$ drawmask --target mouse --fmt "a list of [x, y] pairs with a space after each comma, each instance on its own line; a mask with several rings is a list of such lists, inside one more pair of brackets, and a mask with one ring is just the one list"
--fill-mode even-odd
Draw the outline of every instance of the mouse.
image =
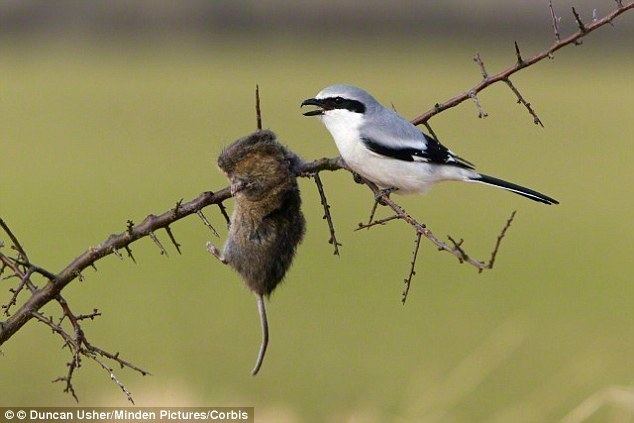
[[248, 288], [255, 294], [261, 323], [262, 340], [252, 375], [256, 375], [262, 366], [269, 341], [268, 322], [265, 301], [282, 281], [291, 265], [305, 232], [305, 219], [301, 209], [301, 197], [294, 170], [302, 160], [278, 141], [276, 135], [271, 130], [259, 130], [249, 135], [239, 139], [224, 149], [218, 158], [218, 166], [229, 180], [231, 193], [235, 200], [235, 205], [230, 219], [228, 236], [221, 250], [214, 246], [211, 242], [207, 243], [207, 250], [221, 262], [233, 268], [241, 277]]

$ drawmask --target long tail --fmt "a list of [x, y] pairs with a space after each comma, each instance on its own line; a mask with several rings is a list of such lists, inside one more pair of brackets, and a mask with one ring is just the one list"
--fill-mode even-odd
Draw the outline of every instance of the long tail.
[[538, 192], [528, 188], [526, 188], [504, 180], [483, 174], [479, 174], [468, 179], [471, 181], [478, 182], [502, 188], [523, 196], [532, 200], [546, 204], [560, 204], [557, 200]]
[[268, 326], [264, 296], [258, 294], [257, 299], [258, 309], [260, 317], [261, 322], [262, 336], [262, 340], [259, 352], [255, 366], [252, 371], [252, 375], [255, 376], [259, 371], [264, 359], [268, 344], [269, 333], [268, 332]]

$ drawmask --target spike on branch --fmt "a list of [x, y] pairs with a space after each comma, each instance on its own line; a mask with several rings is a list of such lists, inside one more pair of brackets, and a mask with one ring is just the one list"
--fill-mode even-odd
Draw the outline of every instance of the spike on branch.
[[476, 53], [476, 54], [473, 60], [477, 63], [480, 69], [483, 79], [483, 80], [487, 80], [489, 76], [486, 70], [485, 65], [479, 53]]
[[177, 242], [174, 236], [170, 227], [166, 225], [165, 229], [172, 243], [180, 256], [181, 253], [182, 255], [181, 251], [180, 246], [181, 248], [181, 244]]
[[216, 230], [211, 224], [207, 218], [204, 214], [202, 210], [198, 210], [200, 211], [197, 211], [197, 214], [200, 218], [205, 226], [210, 229], [215, 236], [218, 237], [220, 236], [218, 232]]
[[167, 257], [169, 256], [166, 250], [154, 232], [151, 232], [150, 231], [149, 236], [155, 244], [156, 244], [160, 251], [161, 255], [165, 255]]
[[561, 42], [561, 38], [559, 30], [559, 23], [561, 20], [561, 18], [557, 17], [554, 10], [552, 3], [552, 0], [549, 0], [549, 8], [551, 15], [552, 22], [555, 38], [557, 43]]
[[260, 100], [259, 87], [256, 83], [255, 96], [256, 120], [256, 125], [258, 130], [262, 130], [262, 118], [260, 104]]
[[517, 65], [521, 67], [522, 67], [526, 64], [525, 63], [521, 55], [520, 49], [518, 44], [517, 41], [514, 41], [514, 45], [517, 59]]
[[587, 31], [587, 29], [585, 25], [582, 21], [579, 15], [574, 6], [572, 8], [572, 12], [574, 16], [576, 22], [581, 33], [585, 34]]

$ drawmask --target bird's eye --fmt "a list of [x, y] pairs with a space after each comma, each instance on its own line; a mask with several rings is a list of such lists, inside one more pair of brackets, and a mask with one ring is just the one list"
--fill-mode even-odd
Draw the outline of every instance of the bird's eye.
[[344, 100], [342, 97], [335, 97], [334, 101], [335, 101], [336, 104], [342, 104]]

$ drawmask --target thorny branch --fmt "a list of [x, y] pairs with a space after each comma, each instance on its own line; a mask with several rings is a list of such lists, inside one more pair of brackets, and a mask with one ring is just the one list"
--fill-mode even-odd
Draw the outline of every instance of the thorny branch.
[[[96, 308], [92, 313], [75, 315], [60, 292], [75, 279], [83, 280], [82, 272], [89, 266], [96, 270], [95, 263], [99, 260], [113, 254], [123, 259], [120, 249], [125, 249], [129, 258], [135, 262], [130, 245], [138, 240], [148, 237], [152, 239], [164, 255], [168, 253], [155, 234], [161, 229], [165, 230], [175, 248], [180, 252], [180, 246], [169, 226], [195, 213], [216, 236], [216, 231], [203, 214], [203, 208], [216, 204], [229, 226], [230, 219], [223, 202], [232, 196], [228, 187], [215, 192], [208, 191], [187, 202], [178, 201], [174, 207], [158, 215], [150, 214], [139, 225], [128, 220], [124, 231], [111, 235], [95, 247], [90, 247], [56, 274], [32, 263], [24, 248], [7, 224], [0, 218], [0, 228], [10, 240], [9, 247], [0, 240], [0, 280], [17, 279], [16, 286], [9, 288], [10, 298], [2, 307], [6, 321], [0, 321], [0, 346], [6, 342], [30, 320], [34, 319], [44, 324], [60, 337], [71, 354], [66, 375], [55, 380], [66, 384], [64, 390], [77, 399], [72, 380], [73, 376], [82, 363], [82, 358], [87, 358], [103, 369], [132, 403], [132, 396], [107, 364], [108, 360], [146, 375], [148, 372], [121, 358], [118, 352], [113, 354], [91, 344], [86, 338], [82, 325], [83, 321], [102, 315]], [[589, 24], [584, 24], [577, 12], [573, 10], [579, 31], [562, 39], [559, 30], [558, 19], [550, 3], [551, 16], [555, 33], [555, 42], [550, 48], [527, 59], [523, 58], [519, 46], [515, 43], [516, 64], [491, 76], [487, 71], [479, 53], [474, 60], [479, 64], [483, 79], [476, 86], [442, 103], [436, 104], [432, 109], [413, 119], [413, 124], [425, 124], [432, 136], [436, 137], [428, 122], [430, 118], [471, 98], [475, 101], [481, 116], [486, 114], [479, 103], [477, 94], [496, 82], [504, 81], [532, 116], [537, 124], [541, 122], [532, 108], [509, 79], [511, 75], [542, 60], [567, 45], [577, 43], [586, 35], [598, 28], [613, 21], [618, 16], [634, 7], [634, 1], [624, 5], [621, 0], [615, 0], [618, 8], [601, 19], [595, 19]], [[410, 225], [416, 234], [415, 243], [409, 275], [405, 282], [402, 301], [406, 300], [414, 273], [422, 236], [426, 238], [440, 251], [445, 251], [454, 256], [460, 261], [475, 267], [479, 272], [493, 267], [501, 243], [515, 216], [513, 211], [498, 237], [488, 262], [472, 259], [463, 248], [464, 241], [448, 237], [449, 243], [442, 241], [423, 223], [418, 221], [369, 181], [361, 181], [367, 185], [379, 201], [392, 210], [393, 216], [359, 225], [359, 229], [380, 226], [395, 220], [400, 220]], [[294, 170], [297, 176], [315, 178], [321, 198], [336, 254], [339, 246], [319, 175], [323, 171], [348, 170], [341, 157], [320, 159], [309, 162], [301, 162]], [[52, 318], [42, 314], [40, 309], [51, 301], [57, 302], [63, 312], [57, 323]], [[261, 129], [262, 123], [259, 96], [259, 87], [256, 86], [256, 109], [257, 127]], [[12, 313], [11, 308], [18, 305], [19, 296], [28, 290], [30, 296]], [[42, 278], [44, 283], [41, 288], [33, 282], [34, 277]], [[69, 323], [71, 331], [63, 327], [64, 320]]]
[[[607, 24], [611, 24], [615, 18], [634, 7], [634, 1], [624, 5], [622, 2], [617, 2], [617, 8], [601, 19], [598, 19], [588, 24], [583, 24], [575, 10], [574, 12], [576, 21], [579, 27], [578, 31], [564, 38], [561, 38], [558, 25], [559, 19], [555, 14], [552, 3], [549, 4], [555, 35], [555, 42], [547, 49], [527, 59], [519, 60], [513, 65], [493, 75], [489, 75], [483, 78], [480, 82], [470, 89], [443, 102], [437, 103], [428, 111], [416, 117], [412, 121], [413, 124], [417, 125], [426, 123], [430, 118], [445, 110], [452, 108], [469, 99], [477, 100], [477, 94], [488, 87], [500, 81], [508, 82], [511, 75], [544, 59], [554, 57], [554, 53], [560, 49], [570, 44], [576, 44], [584, 37], [593, 31]], [[521, 55], [518, 47], [516, 45], [516, 55], [519, 59]], [[532, 115], [536, 124], [540, 123], [533, 111]], [[525, 101], [519, 101], [523, 104], [528, 108]], [[480, 116], [482, 111], [480, 106], [478, 110]]]
[[321, 179], [318, 172], [313, 175], [320, 197], [321, 203], [324, 209], [324, 214], [323, 218], [327, 221], [330, 233], [330, 238], [328, 242], [333, 245], [334, 249], [334, 255], [340, 256], [339, 249], [338, 247], [343, 245], [337, 241], [336, 234], [330, 211], [331, 206], [329, 204], [327, 200]]

